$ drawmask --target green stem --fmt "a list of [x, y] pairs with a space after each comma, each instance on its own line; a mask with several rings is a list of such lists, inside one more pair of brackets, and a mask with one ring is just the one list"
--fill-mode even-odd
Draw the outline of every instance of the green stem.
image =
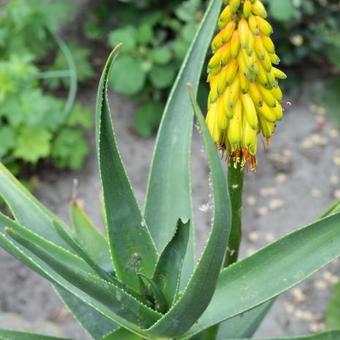
[[231, 160], [228, 167], [228, 186], [230, 195], [232, 212], [232, 223], [231, 232], [230, 236], [228, 249], [226, 255], [224, 266], [226, 267], [236, 262], [238, 258], [241, 241], [242, 233], [242, 201], [244, 173], [244, 169], [240, 165], [236, 166]]
[[[238, 258], [242, 235], [242, 201], [243, 191], [244, 173], [244, 169], [238, 164], [235, 168], [235, 165], [231, 159], [228, 168], [228, 187], [231, 201], [232, 215], [232, 221], [231, 232], [227, 251], [224, 264], [224, 268], [236, 262]], [[219, 324], [211, 327], [202, 334], [202, 340], [213, 340], [217, 338], [219, 328]]]

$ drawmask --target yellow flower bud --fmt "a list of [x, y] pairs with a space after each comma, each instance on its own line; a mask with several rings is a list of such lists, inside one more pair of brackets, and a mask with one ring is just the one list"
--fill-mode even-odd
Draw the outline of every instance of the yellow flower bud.
[[243, 15], [247, 20], [251, 14], [252, 8], [252, 4], [250, 0], [246, 0], [244, 3], [243, 10]]
[[242, 167], [248, 164], [252, 170], [256, 168], [257, 137], [261, 133], [268, 144], [275, 131], [276, 123], [283, 118], [283, 109], [280, 102], [283, 98], [283, 94], [278, 84], [279, 79], [285, 79], [286, 75], [276, 67], [280, 60], [275, 51], [275, 46], [271, 39], [272, 27], [266, 20], [267, 12], [261, 0], [227, 0], [218, 22], [220, 30], [213, 40], [212, 47], [213, 55], [208, 64], [208, 80], [210, 87], [208, 110], [206, 121], [213, 139], [219, 149], [226, 150], [228, 158], [232, 160], [236, 167], [239, 163]]
[[267, 12], [264, 6], [261, 1], [258, 0], [253, 3], [251, 10], [254, 15], [260, 16], [264, 18], [268, 17], [267, 16]]

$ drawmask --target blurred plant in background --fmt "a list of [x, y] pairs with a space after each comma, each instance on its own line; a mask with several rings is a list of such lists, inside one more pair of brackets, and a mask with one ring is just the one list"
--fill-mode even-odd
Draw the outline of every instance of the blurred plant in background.
[[[67, 45], [56, 36], [56, 31], [75, 15], [77, 9], [72, 2], [35, 0], [25, 1], [13, 0], [4, 2], [0, 7], [0, 159], [15, 171], [36, 165], [39, 160], [46, 159], [56, 167], [78, 169], [89, 150], [84, 137], [84, 128], [91, 127], [92, 119], [90, 111], [74, 102], [77, 82], [91, 79], [94, 74], [88, 58], [91, 51], [67, 40]], [[84, 30], [86, 37], [93, 41], [96, 48], [111, 47], [120, 42], [124, 43], [123, 51], [114, 67], [110, 83], [115, 91], [129, 96], [136, 102], [135, 129], [141, 136], [150, 136], [157, 129], [169, 90], [208, 3], [204, 0], [177, 0], [166, 4], [159, 0], [133, 0], [127, 1], [103, 0], [89, 7]], [[299, 89], [302, 81], [301, 72], [307, 73], [311, 63], [321, 65], [321, 70], [333, 76], [323, 82], [327, 90], [318, 91], [319, 104], [339, 120], [339, 116], [333, 109], [340, 105], [337, 93], [340, 88], [340, 15], [338, 0], [271, 0], [265, 0], [274, 28], [274, 39], [282, 60], [281, 66], [289, 75], [288, 87]], [[199, 98], [206, 98], [208, 91], [206, 79], [202, 77]], [[68, 100], [59, 98], [68, 90]]]
[[[112, 71], [111, 86], [115, 91], [133, 97], [138, 104], [138, 109], [135, 116], [135, 128], [142, 136], [149, 136], [157, 129], [162, 113], [164, 104], [170, 88], [173, 82], [196, 30], [202, 18], [206, 2], [201, 0], [189, 0], [185, 1], [174, 1], [166, 3], [159, 1], [132, 1], [122, 4], [115, 4], [115, 9], [111, 10], [112, 1], [106, 1], [97, 7], [96, 14], [87, 24], [85, 28], [88, 37], [98, 39], [106, 37], [110, 48], [121, 42], [123, 43], [123, 51]], [[114, 18], [107, 14], [111, 12]], [[117, 27], [112, 31], [112, 25]]]
[[[68, 48], [65, 43], [56, 36], [58, 29], [68, 20], [74, 16], [76, 9], [70, 1], [56, 1], [32, 0], [28, 1], [13, 0], [3, 2], [0, 7], [0, 159], [8, 165], [13, 171], [18, 172], [36, 165], [39, 160], [47, 159], [54, 165], [61, 168], [69, 167], [75, 169], [80, 167], [89, 149], [84, 137], [84, 127], [89, 128], [92, 124], [92, 116], [90, 111], [79, 104], [74, 104], [77, 85], [77, 80], [83, 80], [92, 76], [92, 69], [87, 60], [89, 52], [75, 45]], [[67, 101], [53, 94], [57, 89], [62, 94], [68, 89], [69, 93]]]
[[[121, 3], [117, 1], [107, 0], [100, 3], [92, 17], [87, 23], [85, 29], [88, 37], [99, 40], [106, 40], [110, 48], [119, 42], [124, 42], [124, 53], [118, 60], [113, 71], [114, 76], [111, 80], [112, 88], [116, 91], [132, 97], [136, 101], [138, 108], [135, 117], [135, 128], [142, 136], [149, 136], [158, 126], [167, 93], [195, 31], [206, 5], [206, 0], [200, 0], [172, 1], [170, 5], [158, 0], [141, 1], [132, 0]], [[307, 72], [306, 65], [314, 63], [322, 66], [322, 70], [336, 74], [340, 69], [340, 21], [339, 0], [265, 0], [271, 21], [274, 27], [274, 43], [279, 46], [278, 53], [282, 57], [281, 65], [289, 74], [289, 81], [286, 86], [290, 89], [300, 88], [303, 78], [300, 71]], [[319, 102], [323, 105], [330, 103], [327, 107], [332, 109], [339, 99], [337, 94], [340, 84], [337, 78], [326, 82], [327, 92], [321, 91]], [[202, 78], [201, 91], [207, 93], [206, 80]], [[131, 70], [127, 76], [126, 69]], [[289, 72], [294, 67], [294, 72]]]

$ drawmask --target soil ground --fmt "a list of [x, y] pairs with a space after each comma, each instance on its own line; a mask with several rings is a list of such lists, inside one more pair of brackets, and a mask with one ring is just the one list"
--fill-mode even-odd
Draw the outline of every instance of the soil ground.
[[[318, 107], [311, 104], [309, 94], [300, 96], [300, 100], [288, 105], [287, 113], [276, 134], [269, 149], [260, 148], [257, 173], [249, 173], [246, 177], [244, 201], [244, 236], [241, 255], [246, 256], [257, 249], [291, 231], [298, 226], [302, 226], [319, 216], [336, 198], [340, 199], [340, 143], [339, 132], [331, 121], [329, 122]], [[53, 335], [65, 336], [81, 340], [88, 338], [60, 302], [50, 285], [34, 273], [27, 269], [6, 253], [0, 250], [0, 328], [8, 328], [26, 330]], [[333, 285], [340, 280], [340, 263], [335, 261], [310, 279], [279, 298], [258, 331], [257, 336], [279, 336], [297, 335], [316, 332], [324, 329], [324, 311]], [[43, 172], [37, 195], [46, 205], [66, 220], [68, 219], [68, 204], [71, 196], [74, 179], [78, 180], [79, 184], [77, 194], [94, 220], [100, 225], [101, 219], [99, 204], [99, 186], [96, 160], [92, 144], [92, 152], [82, 170], [78, 172]], [[110, 98], [121, 150], [139, 200], [142, 205], [146, 186], [148, 168], [155, 139], [142, 139], [133, 132], [133, 113], [135, 108], [127, 98], [113, 94]], [[209, 211], [209, 189], [207, 183], [208, 172], [199, 134], [195, 131], [193, 139], [193, 194], [197, 225], [198, 255], [208, 233], [210, 216]], [[94, 107], [95, 90], [83, 94], [83, 102]], [[88, 136], [93, 143], [93, 135]]]

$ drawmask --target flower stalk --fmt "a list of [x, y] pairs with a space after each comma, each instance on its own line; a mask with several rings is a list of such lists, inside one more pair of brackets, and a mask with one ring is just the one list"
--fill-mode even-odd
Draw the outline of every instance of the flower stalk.
[[231, 232], [229, 240], [229, 243], [225, 259], [224, 266], [226, 267], [234, 263], [238, 260], [239, 252], [242, 236], [242, 200], [243, 194], [244, 172], [244, 168], [235, 165], [232, 159], [228, 167], [228, 185], [231, 202], [232, 218]]

